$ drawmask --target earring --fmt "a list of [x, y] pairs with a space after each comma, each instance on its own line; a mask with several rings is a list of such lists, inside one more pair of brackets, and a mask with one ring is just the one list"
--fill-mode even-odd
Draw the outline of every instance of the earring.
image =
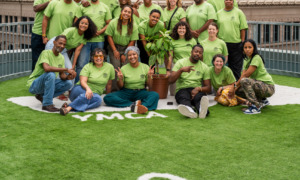
[[129, 20], [131, 24], [131, 17]]
[[121, 14], [120, 18], [122, 21], [123, 17], [122, 19], [122, 14]]

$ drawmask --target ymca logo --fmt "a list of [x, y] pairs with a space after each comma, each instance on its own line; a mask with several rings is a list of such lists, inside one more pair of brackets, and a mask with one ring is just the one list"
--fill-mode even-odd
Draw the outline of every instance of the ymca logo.
[[72, 17], [73, 17], [73, 12], [69, 12], [69, 16]]
[[103, 15], [103, 11], [99, 11], [99, 15]]
[[214, 50], [215, 52], [219, 50], [218, 49], [217, 47], [214, 47]]
[[235, 17], [233, 15], [231, 18], [231, 21], [234, 21], [235, 19]]
[[103, 73], [103, 77], [106, 78], [108, 77], [108, 74], [107, 73]]
[[140, 79], [145, 79], [145, 74], [141, 74], [140, 77]]
[[200, 74], [200, 71], [196, 71], [196, 75], [199, 76], [200, 76], [201, 72]]
[[58, 68], [62, 68], [63, 67], [61, 63], [60, 65], [59, 63]]

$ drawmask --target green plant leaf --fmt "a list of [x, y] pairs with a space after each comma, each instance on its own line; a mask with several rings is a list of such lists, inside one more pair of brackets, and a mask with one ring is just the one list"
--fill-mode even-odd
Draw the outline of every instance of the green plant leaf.
[[162, 46], [163, 40], [161, 37], [160, 39], [158, 39], [156, 43], [157, 49], [158, 49]]
[[151, 51], [155, 51], [156, 47], [155, 48], [155, 43], [152, 43], [151, 46]]
[[149, 65], [151, 66], [155, 64], [156, 60], [156, 55], [150, 55], [149, 60]]
[[150, 50], [152, 43], [150, 42], [146, 44], [145, 49], [146, 51], [150, 51]]

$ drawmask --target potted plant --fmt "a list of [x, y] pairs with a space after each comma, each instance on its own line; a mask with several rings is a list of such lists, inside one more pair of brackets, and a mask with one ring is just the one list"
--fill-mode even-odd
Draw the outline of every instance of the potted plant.
[[156, 91], [159, 95], [160, 99], [164, 99], [167, 97], [168, 91], [168, 85], [169, 87], [168, 78], [165, 74], [159, 74], [159, 65], [160, 65], [164, 64], [165, 60], [168, 60], [168, 58], [170, 47], [171, 39], [172, 39], [169, 34], [171, 32], [165, 29], [161, 31], [160, 30], [158, 35], [150, 37], [147, 37], [145, 40], [148, 42], [145, 47], [145, 50], [149, 52], [150, 54], [149, 61], [149, 65], [151, 66], [155, 65], [155, 73], [153, 76], [153, 84], [151, 89], [149, 90]]

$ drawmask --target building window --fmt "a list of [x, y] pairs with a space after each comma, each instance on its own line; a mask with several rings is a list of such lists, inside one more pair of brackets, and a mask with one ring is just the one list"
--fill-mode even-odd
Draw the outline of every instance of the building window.
[[5, 23], [8, 23], [8, 16], [5, 16]]
[[264, 29], [263, 38], [265, 43], [269, 43], [270, 41], [270, 25], [264, 25]]
[[286, 25], [284, 29], [285, 29], [284, 38], [285, 36], [285, 41], [290, 41], [291, 39], [291, 26], [287, 25]]
[[261, 42], [261, 25], [259, 23], [257, 27], [258, 27], [258, 41], [257, 39], [258, 42], [256, 43], [260, 44]]
[[273, 42], [279, 42], [280, 30], [280, 26], [278, 25], [274, 25], [273, 28]]
[[2, 15], [0, 15], [0, 23], [2, 23]]
[[300, 30], [299, 31], [300, 27], [300, 26], [293, 26], [293, 39], [295, 40], [299, 40]]

